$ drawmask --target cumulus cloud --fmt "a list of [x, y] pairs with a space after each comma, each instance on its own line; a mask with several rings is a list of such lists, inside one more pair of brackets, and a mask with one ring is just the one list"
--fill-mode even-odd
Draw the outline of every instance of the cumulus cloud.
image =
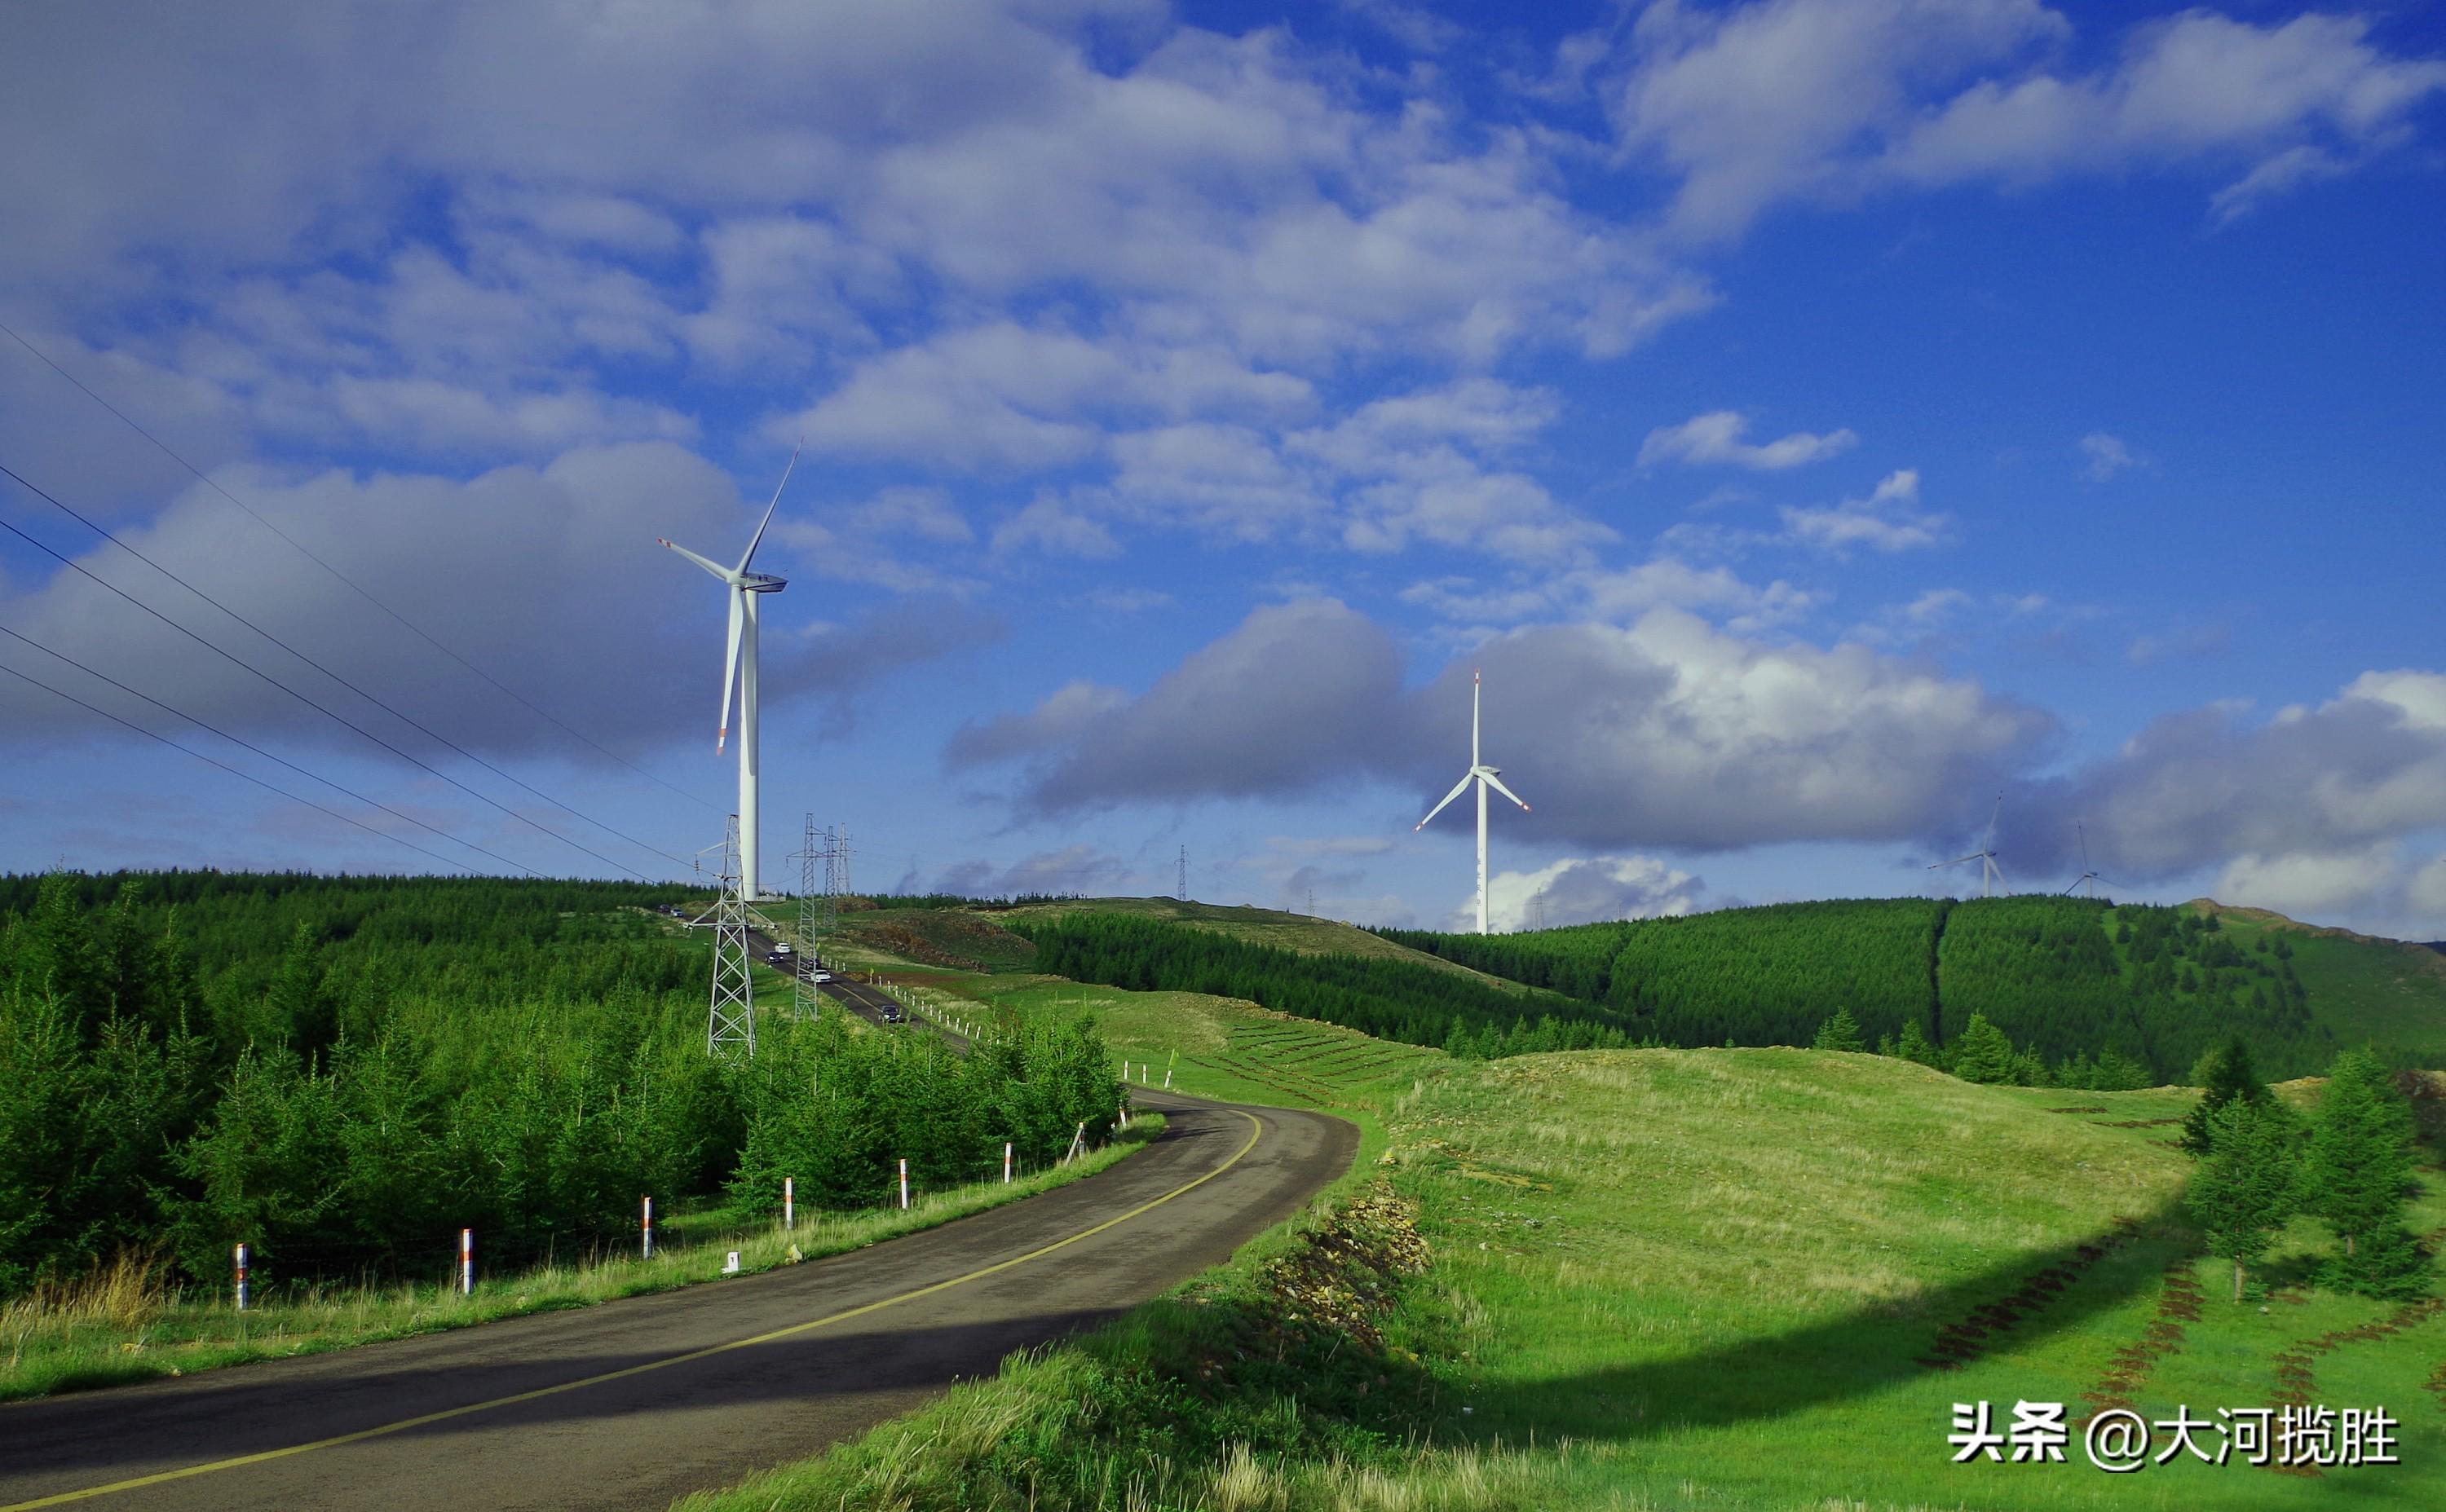
[[1888, 553], [1939, 545], [1951, 524], [1947, 516], [1920, 506], [1918, 473], [1906, 469], [1888, 474], [1866, 499], [1847, 499], [1833, 507], [1814, 508], [1783, 507], [1779, 509], [1786, 540], [1841, 556], [1856, 547]]
[[[327, 473], [297, 478], [230, 469], [224, 482], [289, 535], [529, 698], [599, 737], [636, 749], [680, 736], [712, 740], [722, 630], [720, 596], [699, 571], [654, 546], [666, 534], [716, 558], [735, 551], [753, 529], [754, 513], [720, 470], [677, 445], [641, 443], [574, 449], [544, 467], [500, 467], [463, 481], [422, 475]], [[433, 651], [200, 485], [147, 524], [120, 532], [131, 544], [272, 632], [464, 745], [493, 752], [565, 751], [565, 737], [474, 679], [437, 670]], [[10, 625], [149, 693], [225, 726], [370, 749], [331, 722], [65, 569], [45, 581], [15, 584], [6, 602]], [[997, 633], [989, 620], [955, 605], [929, 600], [841, 625], [767, 625], [762, 681], [771, 709], [802, 696], [838, 693]], [[105, 545], [80, 557], [83, 564], [236, 654], [414, 751], [427, 744]], [[0, 688], [9, 737], [41, 738], [79, 714]], [[758, 565], [790, 569], [769, 543]]]
[[2305, 900], [2335, 895], [2373, 850], [2446, 825], [2446, 674], [2407, 669], [2362, 674], [2324, 704], [2289, 707], [2255, 721], [2242, 704], [2217, 704], [2156, 719], [2115, 755], [2055, 782], [2034, 783], [2006, 804], [2005, 842], [2036, 867], [2060, 870], [2073, 852], [2073, 819], [2082, 820], [2100, 872], [2131, 885], [2227, 866], [2236, 881], [2269, 887]]
[[[1587, 624], [1528, 627], [1488, 641], [1475, 658], [1484, 670], [1489, 759], [1510, 762], [1514, 788], [1536, 807], [1515, 825], [1533, 838], [1607, 848], [1650, 844], [1710, 850], [1792, 839], [1886, 839], [1923, 834], [1952, 820], [1966, 798], [2026, 765], [2052, 738], [2051, 719], [1960, 680], [1849, 644], [1829, 649], [1752, 643], [1676, 609], [1653, 609], [1627, 627]], [[1451, 664], [1424, 688], [1404, 691], [1393, 640], [1363, 616], [1330, 600], [1267, 608], [1125, 702], [1099, 694], [1092, 718], [1071, 721], [1053, 700], [948, 752], [955, 766], [1025, 755], [1021, 802], [1039, 815], [1140, 802], [1295, 793], [1368, 775], [1433, 797], [1465, 760], [1469, 666]]]
[[1100, 690], [1065, 689], [1024, 716], [1008, 716], [962, 731], [946, 749], [946, 759], [956, 768], [1011, 756], [1034, 745], [1039, 755], [1025, 780], [1026, 802], [1040, 812], [1059, 812], [1138, 801], [1270, 795], [1313, 790], [1346, 781], [1379, 732], [1370, 725], [1399, 695], [1400, 659], [1387, 636], [1337, 600], [1310, 600], [1259, 608], [1231, 633], [1192, 655], [1142, 694], [1121, 702]]
[[1680, 425], [1652, 430], [1642, 444], [1638, 459], [1643, 466], [1664, 458], [1694, 463], [1722, 463], [1763, 471], [1785, 470], [1837, 456], [1856, 444], [1857, 435], [1846, 427], [1822, 435], [1796, 432], [1763, 445], [1744, 441], [1749, 421], [1735, 411], [1718, 411], [1697, 416]]
[[2446, 60], [2391, 55], [2370, 42], [2367, 18], [2311, 14], [2263, 27], [2201, 9], [2144, 22], [2128, 31], [2111, 62], [2085, 73], [2054, 67], [2074, 29], [2063, 15], [2032, 0], [1765, 0], [1716, 9], [1665, 0], [1643, 10], [1602, 87], [1625, 153], [1664, 166], [1679, 178], [1672, 219], [1688, 235], [1731, 236], [1778, 201], [1844, 202], [1882, 188], [1982, 181], [2025, 184], [2072, 173], [2181, 164], [2248, 168], [2216, 201], [2216, 216], [2228, 220], [2275, 194], [2380, 152], [2406, 135], [2410, 111], [2446, 85]]
[[[1498, 932], [1558, 927], [1597, 922], [1684, 915], [1701, 908], [1707, 888], [1702, 878], [1653, 856], [1630, 855], [1565, 858], [1532, 871], [1501, 871], [1491, 874], [1488, 884], [1489, 929]], [[1456, 930], [1476, 927], [1476, 902], [1474, 894], [1454, 908], [1442, 927]]]

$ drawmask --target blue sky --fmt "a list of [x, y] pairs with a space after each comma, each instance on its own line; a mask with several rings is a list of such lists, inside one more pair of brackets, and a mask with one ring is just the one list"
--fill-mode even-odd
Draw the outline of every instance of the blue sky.
[[[1974, 848], [2002, 792], [1997, 850], [2013, 886], [2059, 890], [2080, 871], [2078, 834], [2119, 896], [2215, 896], [2393, 935], [2446, 937], [2446, 617], [2437, 603], [2446, 317], [2446, 31], [2436, 7], [2153, 9], [1987, 0], [1797, 0], [1503, 9], [1356, 0], [1308, 8], [964, 0], [937, 5], [487, 6], [21, 9], [0, 55], [1, 319], [0, 462], [382, 701], [371, 705], [2, 478], [0, 518], [227, 650], [208, 651], [12, 533], [0, 539], [2, 664], [436, 854], [482, 869], [662, 874], [719, 837], [732, 768], [713, 752], [721, 598], [653, 538], [735, 555], [795, 443], [806, 444], [760, 564], [792, 581], [766, 607], [765, 850], [785, 855], [807, 810], [854, 832], [861, 887], [1168, 892], [1184, 845], [1195, 895], [1385, 923], [1454, 924], [1473, 903], [1467, 815], [1410, 828], [1466, 765], [1469, 673], [1485, 669], [1489, 755], [1535, 811], [1495, 814], [1496, 925], [1976, 884], [1927, 865]], [[430, 868], [436, 862], [0, 676], [0, 865]], [[360, 588], [527, 700], [506, 698], [358, 594]], [[36, 350], [167, 443], [160, 451], [33, 355]], [[310, 703], [418, 756], [410, 766]]]

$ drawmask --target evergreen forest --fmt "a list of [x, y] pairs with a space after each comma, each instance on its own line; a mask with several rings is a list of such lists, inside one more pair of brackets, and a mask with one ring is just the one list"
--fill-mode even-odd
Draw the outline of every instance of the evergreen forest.
[[2284, 939], [2246, 951], [2226, 938], [2217, 918], [2184, 909], [2041, 896], [1962, 901], [1901, 899], [1797, 903], [1496, 936], [1381, 929], [1383, 937], [1429, 954], [1613, 1010], [1633, 1036], [1672, 1045], [1810, 1045], [1830, 1017], [1846, 1012], [1866, 1041], [1954, 1046], [1978, 1017], [2060, 1080], [2107, 1057], [2140, 1068], [2152, 1083], [2180, 1079], [2210, 1050], [2238, 1035], [2278, 1077], [2324, 1071], [2338, 1047], [2313, 1017]]
[[811, 1023], [767, 1015], [752, 1062], [716, 1061], [706, 1051], [707, 943], [670, 931], [654, 910], [685, 890], [617, 883], [179, 873], [97, 876], [0, 876], [0, 1297], [129, 1249], [168, 1255], [197, 1279], [223, 1279], [233, 1243], [248, 1241], [261, 1280], [438, 1269], [463, 1225], [478, 1229], [488, 1267], [583, 1251], [633, 1233], [641, 1196], [777, 1208], [782, 1177], [795, 1177], [802, 1204], [865, 1208], [884, 1202], [903, 1157], [921, 1189], [998, 1171], [1006, 1139], [1035, 1166], [1060, 1157], [1081, 1121], [1100, 1135], [1119, 1111], [1119, 1087], [1093, 1028], [997, 1036], [961, 1059], [930, 1035], [848, 1033], [835, 1015]]

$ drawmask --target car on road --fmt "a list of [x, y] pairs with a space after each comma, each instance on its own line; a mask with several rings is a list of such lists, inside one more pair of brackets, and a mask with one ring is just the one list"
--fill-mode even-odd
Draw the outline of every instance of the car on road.
[[831, 981], [834, 978], [829, 971], [821, 970], [816, 970], [809, 974], [809, 980], [816, 983], [819, 984]]
[[896, 1024], [904, 1021], [904, 1016], [898, 1008], [891, 1006], [887, 1006], [880, 1010], [880, 1017], [882, 1022], [889, 1024]]

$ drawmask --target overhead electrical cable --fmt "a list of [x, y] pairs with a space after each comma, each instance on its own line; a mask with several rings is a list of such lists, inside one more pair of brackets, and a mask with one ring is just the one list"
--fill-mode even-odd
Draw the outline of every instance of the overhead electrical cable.
[[[393, 744], [241, 659], [117, 587], [5, 519], [0, 519], [1, 528], [243, 670], [401, 758], [514, 819], [612, 868], [644, 879], [646, 874], [547, 828]], [[58, 501], [1, 462], [0, 475], [8, 476], [47, 501]]]
[[666, 789], [718, 813], [726, 812], [721, 805], [683, 789], [578, 731], [506, 684], [390, 607], [357, 581], [279, 528], [10, 327], [0, 321], [0, 329], [45, 365], [138, 434], [211, 490], [423, 641], [534, 714], [610, 759]]
[[[218, 600], [129, 544], [100, 524], [58, 499], [45, 494], [47, 500], [77, 522], [298, 660], [453, 752], [537, 798], [639, 849], [657, 854], [680, 867], [689, 863], [581, 812], [491, 763], [394, 706]], [[22, 483], [26, 480], [10, 472]]]
[[202, 753], [197, 751], [73, 696], [0, 661], [0, 670], [79, 707], [177, 750], [276, 794], [423, 854], [441, 864], [473, 873], [474, 868], [294, 793]]
[[171, 716], [408, 824], [531, 876], [541, 877], [547, 875], [360, 793], [216, 726], [210, 722], [148, 695], [102, 671], [3, 625], [0, 633], [78, 670]]

